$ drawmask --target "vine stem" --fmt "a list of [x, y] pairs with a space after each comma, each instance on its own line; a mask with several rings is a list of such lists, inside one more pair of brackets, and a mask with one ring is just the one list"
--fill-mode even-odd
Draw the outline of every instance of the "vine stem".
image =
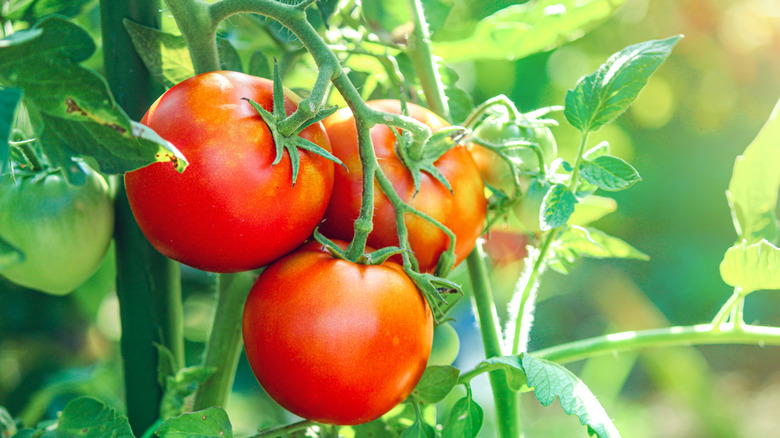
[[702, 345], [732, 344], [757, 345], [762, 347], [767, 345], [780, 346], [780, 328], [776, 327], [748, 325], [740, 325], [732, 323], [725, 323], [720, 325], [704, 324], [689, 326], [678, 326], [655, 329], [621, 332], [572, 342], [531, 352], [536, 357], [542, 358], [559, 363], [565, 363], [601, 355], [626, 351], [635, 351], [653, 347], [687, 346]]
[[[502, 356], [503, 352], [499, 325], [490, 283], [485, 262], [485, 257], [481, 242], [478, 242], [476, 247], [467, 258], [468, 269], [472, 286], [472, 294], [477, 313], [486, 358]], [[506, 370], [496, 370], [488, 374], [492, 390], [496, 412], [496, 426], [501, 438], [512, 438], [521, 436], [519, 400], [518, 394], [511, 390], [507, 383]]]
[[430, 38], [428, 25], [425, 19], [421, 0], [410, 0], [409, 2], [414, 22], [414, 28], [409, 43], [409, 51], [416, 70], [424, 73], [419, 76], [428, 105], [431, 110], [446, 120], [451, 121], [450, 111], [447, 103], [442, 80], [430, 47]]
[[276, 438], [287, 437], [291, 433], [306, 429], [313, 426], [317, 426], [319, 424], [308, 420], [302, 421], [279, 427], [262, 431], [255, 435], [250, 436], [249, 438]]

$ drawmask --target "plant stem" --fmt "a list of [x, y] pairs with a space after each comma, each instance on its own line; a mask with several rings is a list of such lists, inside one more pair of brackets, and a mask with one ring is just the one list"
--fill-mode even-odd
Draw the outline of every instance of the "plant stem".
[[[478, 242], [476, 247], [467, 258], [475, 305], [486, 358], [494, 357], [503, 355], [500, 330], [490, 283], [484, 259], [485, 258], [481, 243]], [[499, 436], [503, 438], [513, 438], [521, 435], [520, 420], [519, 398], [517, 394], [509, 388], [505, 371], [501, 370], [490, 372], [489, 377], [494, 399]]]
[[740, 288], [736, 287], [734, 291], [727, 301], [721, 308], [714, 318], [712, 322], [713, 326], [718, 327], [722, 324], [727, 322], [734, 308], [737, 303], [743, 296]]
[[451, 121], [451, 118], [440, 74], [430, 48], [430, 38], [428, 24], [425, 19], [421, 0], [409, 0], [414, 22], [414, 29], [410, 37], [409, 46], [409, 52], [416, 70], [420, 73], [419, 78], [430, 110], [436, 113], [446, 120]]
[[194, 69], [196, 74], [220, 70], [219, 58], [216, 37], [217, 23], [213, 22], [209, 14], [210, 4], [202, 0], [164, 0], [187, 44]]
[[580, 143], [573, 170], [572, 177], [570, 183], [569, 188], [572, 192], [576, 192], [577, 184], [579, 179], [580, 171], [580, 164], [582, 160], [584, 153], [585, 148], [588, 138], [589, 134], [587, 131], [582, 134]]
[[233, 274], [222, 274], [218, 277], [217, 300], [214, 313], [213, 323], [204, 354], [202, 365], [216, 370], [196, 391], [193, 410], [196, 411], [215, 406], [225, 406], [232, 388], [235, 372], [242, 348], [242, 317], [244, 304], [255, 277], [252, 271]]
[[[116, 282], [122, 328], [121, 346], [125, 383], [126, 410], [131, 427], [139, 435], [157, 420], [162, 390], [158, 382], [158, 368], [160, 357], [155, 343], [162, 344], [172, 355], [169, 371], [175, 372], [175, 368], [183, 363], [183, 350], [181, 294], [179, 279], [179, 265], [158, 253], [148, 242], [138, 227], [131, 211], [120, 179], [115, 205], [116, 223], [114, 233], [116, 251], [117, 275]], [[131, 41], [122, 24], [124, 17], [150, 27], [159, 28], [159, 0], [137, 0], [122, 2], [101, 0], [100, 6], [104, 61], [108, 83], [117, 102], [133, 119], [139, 119], [161, 91], [153, 82], [143, 63], [137, 55]]]
[[703, 324], [691, 326], [679, 326], [655, 329], [616, 333], [577, 341], [531, 352], [534, 356], [560, 363], [570, 362], [600, 355], [628, 351], [635, 351], [652, 347], [660, 347], [729, 344], [757, 345], [762, 347], [767, 345], [780, 346], [780, 328], [774, 327], [746, 325], [741, 327], [732, 323], [727, 323], [718, 327], [712, 324]]

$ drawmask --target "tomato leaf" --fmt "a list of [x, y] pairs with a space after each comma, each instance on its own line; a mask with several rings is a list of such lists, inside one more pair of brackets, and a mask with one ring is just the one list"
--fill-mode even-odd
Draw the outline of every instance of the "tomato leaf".
[[412, 396], [418, 401], [422, 403], [430, 404], [439, 402], [447, 396], [457, 383], [460, 372], [457, 368], [450, 366], [428, 366], [425, 370], [420, 380], [413, 391]]
[[218, 50], [221, 69], [225, 70], [243, 72], [243, 66], [238, 52], [228, 38], [218, 38]]
[[227, 414], [222, 408], [216, 407], [212, 407], [207, 409], [195, 412], [183, 414], [179, 416], [165, 420], [158, 428], [155, 433], [161, 438], [186, 438], [196, 436], [201, 436], [231, 438], [233, 437], [232, 427]]
[[763, 238], [760, 242], [750, 244], [744, 240], [728, 249], [720, 266], [721, 276], [726, 283], [732, 286], [741, 288], [743, 295], [758, 290], [769, 290], [780, 289], [780, 249]]
[[418, 418], [411, 426], [407, 428], [400, 434], [400, 438], [435, 438], [436, 434], [433, 427], [423, 422]]
[[180, 82], [195, 75], [189, 51], [183, 36], [163, 32], [159, 30], [138, 24], [126, 18], [123, 23], [130, 36], [136, 51], [152, 76], [167, 88], [171, 87]]
[[70, 438], [74, 437], [97, 438], [134, 438], [127, 417], [117, 413], [115, 409], [96, 399], [89, 397], [80, 397], [68, 402], [61, 414], [56, 429], [44, 434], [43, 437], [50, 438]]
[[477, 437], [483, 423], [484, 417], [484, 413], [482, 409], [478, 404], [474, 402], [469, 394], [455, 403], [450, 412], [447, 422], [444, 427], [442, 433], [442, 438], [472, 438]]
[[253, 52], [250, 59], [247, 73], [253, 76], [267, 78], [271, 78], [271, 68], [267, 58], [261, 51], [258, 50]]
[[95, 47], [89, 34], [78, 26], [60, 18], [48, 18], [31, 30], [18, 32], [10, 39], [0, 40], [0, 81], [1, 85], [18, 87], [24, 90], [24, 102], [32, 112], [39, 115], [44, 124], [41, 140], [44, 151], [53, 165], [62, 167], [70, 179], [74, 174], [70, 171], [71, 157], [79, 155], [93, 157], [105, 173], [119, 173], [158, 161], [173, 161], [180, 171], [186, 167], [186, 160], [176, 148], [149, 130], [137, 127], [118, 106], [111, 95], [104, 79], [78, 64], [94, 54]]
[[610, 155], [610, 146], [607, 141], [603, 141], [595, 145], [597, 146], [592, 147], [583, 154], [583, 158], [587, 160], [594, 160], [601, 156]]
[[514, 391], [519, 392], [524, 392], [529, 390], [526, 384], [526, 377], [519, 356], [502, 356], [500, 357], [493, 357], [480, 362], [474, 369], [482, 369], [484, 373], [496, 370], [504, 370], [509, 387]]
[[90, 0], [19, 0], [7, 2], [8, 12], [4, 11], [4, 19], [14, 21], [20, 20], [33, 24], [43, 17], [55, 14], [67, 17], [74, 17], [79, 14], [83, 5]]
[[676, 36], [661, 40], [651, 40], [629, 46], [614, 54], [592, 74], [580, 79], [574, 88], [566, 93], [564, 114], [569, 123], [582, 132], [591, 132], [612, 121], [630, 106], [646, 83], [648, 79], [670, 53], [672, 48], [682, 36]]
[[625, 189], [637, 182], [641, 180], [641, 178], [636, 170], [629, 164], [623, 160], [617, 157], [606, 155], [597, 157], [591, 161], [585, 161], [581, 166], [581, 175], [585, 180], [598, 187], [604, 190], [611, 191], [617, 191]]
[[22, 90], [18, 88], [8, 88], [6, 89], [0, 89], [0, 174], [4, 173], [6, 167], [9, 162], [9, 144], [8, 142], [16, 113], [18, 105], [22, 98]]
[[161, 402], [160, 410], [162, 418], [168, 418], [183, 414], [186, 410], [185, 403], [185, 398], [194, 393], [197, 385], [203, 383], [215, 372], [214, 368], [199, 366], [193, 366], [178, 370], [174, 375], [166, 374], [165, 390]]
[[543, 200], [540, 212], [540, 226], [542, 230], [546, 231], [566, 224], [569, 218], [573, 213], [577, 202], [576, 198], [566, 185], [558, 183], [552, 186], [546, 194]]
[[567, 273], [569, 268], [582, 257], [595, 258], [599, 259], [606, 258], [630, 259], [648, 261], [650, 257], [621, 239], [609, 235], [597, 229], [572, 225], [562, 231], [551, 249], [550, 266], [558, 272]]
[[780, 130], [780, 101], [778, 101], [771, 115], [757, 136], [746, 149], [743, 154], [737, 157], [729, 187], [726, 193], [732, 212], [733, 223], [740, 238], [752, 243], [765, 239], [771, 242], [777, 242], [780, 237], [780, 224], [777, 217], [778, 191], [780, 187]]
[[583, 382], [563, 366], [543, 359], [536, 358], [529, 354], [522, 354], [522, 365], [528, 380], [528, 385], [533, 388], [536, 398], [545, 406], [549, 406], [557, 397], [566, 414], [578, 416], [581, 424], [587, 426], [589, 434], [604, 438], [620, 437], [620, 434], [596, 398]]
[[484, 59], [519, 59], [532, 54], [553, 49], [571, 41], [576, 40], [609, 18], [626, 0], [539, 0], [510, 6], [480, 20], [476, 25], [472, 34], [465, 38], [452, 41], [444, 41], [434, 42], [434, 52], [450, 62]]

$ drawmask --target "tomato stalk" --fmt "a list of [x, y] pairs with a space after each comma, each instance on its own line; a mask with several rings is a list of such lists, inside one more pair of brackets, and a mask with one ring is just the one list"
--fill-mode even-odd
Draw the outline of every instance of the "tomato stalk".
[[418, 0], [410, 0], [409, 4], [414, 22], [414, 28], [409, 41], [409, 52], [416, 70], [425, 73], [420, 75], [420, 81], [430, 109], [446, 120], [451, 121], [450, 111], [446, 101], [442, 80], [430, 47], [430, 37], [428, 24], [425, 18], [422, 3]]
[[298, 422], [283, 426], [261, 431], [261, 432], [247, 438], [281, 438], [290, 436], [293, 432], [297, 432], [317, 425], [319, 424], [308, 420]]
[[[179, 280], [179, 265], [156, 252], [142, 234], [133, 216], [120, 180], [115, 204], [116, 222], [114, 234], [117, 264], [117, 295], [119, 299], [122, 330], [121, 346], [125, 381], [127, 414], [132, 427], [139, 435], [158, 419], [162, 389], [158, 382], [158, 368], [161, 361], [157, 345], [162, 345], [170, 354], [169, 372], [173, 372], [183, 364], [183, 349], [181, 292]], [[154, 0], [136, 0], [125, 2], [101, 0], [100, 5], [106, 75], [112, 92], [120, 106], [134, 119], [140, 118], [159, 92], [142, 62], [136, 53], [126, 32], [117, 30], [123, 29], [122, 21], [125, 17], [146, 26], [159, 27], [159, 2]]]

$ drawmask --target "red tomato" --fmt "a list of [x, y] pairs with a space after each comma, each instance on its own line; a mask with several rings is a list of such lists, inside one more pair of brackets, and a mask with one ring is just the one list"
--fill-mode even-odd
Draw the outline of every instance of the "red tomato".
[[[463, 260], [473, 248], [483, 229], [486, 213], [486, 202], [481, 174], [469, 151], [463, 145], [452, 148], [434, 163], [452, 187], [452, 192], [425, 171], [422, 175], [420, 189], [415, 197], [412, 175], [395, 152], [396, 138], [391, 129], [384, 125], [376, 125], [371, 130], [371, 138], [381, 168], [402, 200], [438, 220], [456, 235], [455, 264]], [[359, 215], [362, 192], [362, 170], [358, 153], [357, 132], [355, 122], [350, 109], [344, 108], [333, 114], [323, 122], [333, 147], [333, 154], [342, 160], [348, 169], [336, 168], [333, 194], [320, 230], [325, 236], [349, 241], [353, 236], [353, 223]], [[417, 216], [407, 215], [406, 220], [411, 248], [422, 272], [433, 272], [439, 257], [449, 247], [449, 239], [442, 231]], [[392, 204], [375, 183], [374, 228], [367, 241], [369, 245], [377, 248], [398, 245], [395, 215]], [[413, 104], [408, 104], [409, 115], [431, 127], [435, 131], [447, 126], [446, 122], [428, 110]], [[400, 103], [395, 100], [368, 101], [369, 106], [377, 110], [400, 114]]]
[[[269, 111], [272, 106], [272, 81], [239, 73], [226, 71], [201, 74], [170, 88], [148, 111], [141, 121], [180, 149], [190, 164], [183, 173], [178, 173], [170, 163], [156, 163], [126, 174], [125, 179], [128, 198], [139, 225], [150, 242], [164, 255], [199, 269], [216, 272], [238, 272], [263, 266], [292, 251], [308, 237], [321, 219], [331, 193], [333, 180], [333, 162], [309, 152], [300, 149], [300, 169], [294, 187], [289, 156], [286, 152], [280, 162], [272, 167], [275, 151], [272, 135], [263, 119], [244, 98], [251, 98]], [[331, 146], [320, 123], [302, 130], [301, 136], [329, 151]], [[289, 115], [296, 109], [297, 96], [286, 91], [286, 110]]]
[[315, 242], [306, 245], [269, 266], [260, 276], [248, 296], [243, 317], [243, 334], [247, 358], [260, 384], [271, 397], [290, 412], [317, 422], [346, 425], [368, 422], [381, 416], [406, 398], [414, 388], [423, 373], [431, 350], [433, 331], [431, 310], [414, 284], [398, 264], [388, 261], [379, 266], [362, 265], [335, 258]]

